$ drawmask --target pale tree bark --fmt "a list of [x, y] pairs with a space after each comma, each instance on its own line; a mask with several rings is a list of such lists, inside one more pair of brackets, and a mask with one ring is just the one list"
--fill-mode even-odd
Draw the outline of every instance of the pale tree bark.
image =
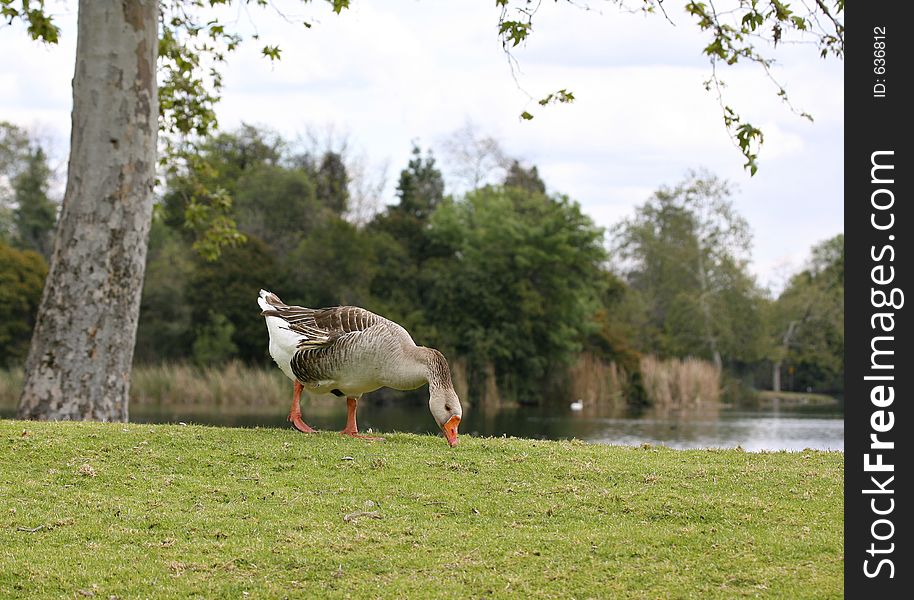
[[781, 339], [781, 344], [777, 351], [772, 367], [772, 390], [776, 392], [781, 392], [781, 368], [784, 360], [789, 354], [791, 342], [798, 328], [812, 318], [814, 308], [818, 304], [819, 299], [815, 297], [807, 297], [801, 318], [789, 321], [786, 330]]
[[707, 274], [705, 270], [703, 254], [704, 250], [701, 244], [698, 249], [697, 272], [700, 285], [700, 292], [699, 301], [702, 311], [706, 340], [709, 346], [714, 364], [718, 371], [722, 371], [722, 358], [718, 347], [716, 334], [714, 334], [713, 321], [709, 297]]
[[73, 89], [72, 129], [67, 185], [49, 272], [26, 365], [25, 381], [19, 407], [19, 417], [46, 420], [83, 420], [126, 421], [128, 417], [128, 393], [152, 208], [155, 171], [158, 106], [155, 74], [157, 45], [157, 0], [81, 0], [79, 4], [77, 52]]
[[798, 324], [798, 320], [791, 320], [782, 338], [782, 343], [779, 356], [773, 365], [772, 378], [772, 388], [774, 392], [781, 392], [781, 370], [783, 359], [789, 351], [790, 342], [794, 332]]

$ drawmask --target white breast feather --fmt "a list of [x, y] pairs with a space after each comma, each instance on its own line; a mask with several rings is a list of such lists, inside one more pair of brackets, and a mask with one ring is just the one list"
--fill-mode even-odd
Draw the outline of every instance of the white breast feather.
[[[270, 354], [281, 370], [292, 380], [296, 380], [291, 368], [291, 360], [298, 348], [298, 344], [301, 339], [300, 335], [293, 332], [288, 328], [288, 324], [281, 318], [273, 316], [265, 317], [269, 338], [269, 350]], [[268, 310], [272, 308], [262, 297], [257, 300], [263, 310]]]

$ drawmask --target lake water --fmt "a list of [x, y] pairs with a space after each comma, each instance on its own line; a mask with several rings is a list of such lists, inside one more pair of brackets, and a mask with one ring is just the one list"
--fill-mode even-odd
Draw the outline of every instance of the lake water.
[[[504, 409], [487, 414], [467, 410], [460, 432], [480, 436], [510, 436], [540, 439], [578, 439], [595, 443], [630, 445], [652, 444], [681, 449], [694, 448], [742, 448], [748, 451], [817, 449], [844, 451], [844, 429], [843, 414], [839, 406], [784, 406], [752, 409], [723, 407], [717, 410], [699, 412], [659, 414], [649, 412], [638, 416], [599, 416], [563, 407], [550, 409], [522, 407]], [[360, 430], [439, 433], [426, 406], [406, 406], [399, 404], [375, 405], [364, 402], [359, 411], [358, 418]], [[274, 414], [257, 415], [189, 414], [178, 411], [144, 412], [132, 409], [131, 420], [137, 422], [183, 422], [248, 427], [290, 427], [285, 418], [287, 409], [281, 408]], [[340, 400], [338, 404], [305, 407], [305, 421], [317, 429], [340, 430], [345, 423], [345, 402]]]

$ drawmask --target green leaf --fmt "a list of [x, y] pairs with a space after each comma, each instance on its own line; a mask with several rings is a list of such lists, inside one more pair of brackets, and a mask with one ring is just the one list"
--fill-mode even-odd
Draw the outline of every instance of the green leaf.
[[340, 14], [343, 9], [350, 7], [350, 0], [328, 0], [332, 5], [332, 9], [336, 14]]
[[528, 22], [515, 21], [511, 20], [506, 20], [499, 23], [499, 34], [507, 41], [512, 42], [512, 46], [518, 46], [523, 40], [527, 38], [532, 29], [532, 24]]
[[262, 53], [265, 57], [269, 58], [274, 61], [280, 58], [281, 49], [277, 46], [273, 46], [267, 45], [262, 49]]
[[551, 93], [537, 101], [540, 106], [545, 106], [549, 104], [560, 103], [572, 103], [575, 99], [573, 93], [564, 88], [552, 93]]

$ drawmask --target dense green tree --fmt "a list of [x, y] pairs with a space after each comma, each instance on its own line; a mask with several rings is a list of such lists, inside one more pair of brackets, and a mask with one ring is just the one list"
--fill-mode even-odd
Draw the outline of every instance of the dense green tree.
[[192, 349], [194, 363], [201, 368], [217, 366], [223, 363], [237, 355], [238, 349], [233, 340], [234, 333], [236, 328], [223, 314], [211, 311], [206, 322], [197, 327]]
[[377, 220], [366, 229], [366, 239], [372, 250], [375, 262], [369, 289], [370, 295], [370, 304], [366, 307], [395, 320], [407, 328], [417, 339], [426, 340], [426, 345], [431, 344], [430, 340], [434, 339], [435, 324], [434, 316], [428, 313], [426, 306], [426, 299], [428, 288], [422, 281], [423, 273], [421, 265], [410, 252], [409, 248], [389, 230], [374, 228]]
[[14, 213], [16, 203], [13, 183], [24, 168], [32, 144], [28, 134], [25, 130], [11, 123], [0, 120], [0, 242], [12, 243], [16, 236]]
[[427, 261], [448, 252], [448, 249], [435, 245], [428, 232], [430, 219], [444, 200], [444, 179], [431, 152], [423, 156], [420, 148], [414, 145], [408, 165], [401, 171], [396, 191], [398, 202], [377, 215], [367, 227], [370, 243], [374, 249], [377, 263], [370, 289], [376, 307], [399, 320], [412, 331], [424, 339], [435, 336], [435, 324], [427, 311], [429, 287], [424, 266]]
[[211, 262], [197, 256], [190, 284], [185, 292], [190, 308], [193, 327], [197, 335], [206, 335], [206, 324], [211, 322], [213, 313], [220, 314], [235, 328], [231, 340], [237, 348], [237, 356], [245, 361], [265, 363], [267, 357], [267, 341], [263, 321], [257, 314], [256, 298], [260, 289], [272, 289], [280, 293], [277, 283], [280, 279], [276, 261], [268, 245], [256, 238], [250, 237], [245, 243], [225, 249], [217, 260]]
[[24, 248], [34, 250], [47, 259], [50, 257], [53, 241], [53, 234], [57, 213], [56, 206], [48, 196], [51, 173], [44, 150], [39, 146], [29, 150], [23, 168], [13, 181], [16, 206], [14, 210], [14, 222], [18, 244]]
[[538, 398], [537, 386], [580, 351], [587, 336], [595, 330], [594, 316], [606, 281], [601, 266], [607, 255], [602, 245], [603, 231], [581, 212], [579, 206], [565, 197], [552, 198], [518, 188], [488, 187], [469, 193], [465, 199], [442, 204], [431, 219], [429, 233], [434, 242], [450, 249], [449, 255], [433, 259], [427, 264], [428, 308], [435, 316], [442, 345], [469, 359], [472, 367], [480, 368], [487, 362], [494, 364], [501, 388], [524, 402]]
[[309, 306], [320, 307], [340, 305], [355, 305], [366, 306], [370, 304], [370, 286], [376, 267], [374, 249], [369, 235], [339, 217], [329, 218], [308, 236], [286, 257], [281, 283], [285, 300]]
[[[208, 259], [217, 257], [222, 246], [241, 243], [244, 239], [243, 228], [238, 226], [236, 203], [240, 184], [252, 173], [278, 167], [283, 151], [283, 141], [276, 134], [245, 124], [233, 132], [224, 132], [199, 142], [195, 153], [186, 160], [182, 169], [172, 170], [168, 180], [168, 189], [161, 203], [161, 212], [168, 225], [183, 232], [187, 240], [192, 240], [196, 251]], [[256, 235], [262, 232], [257, 229], [257, 223], [251, 223]]]
[[638, 296], [626, 284], [623, 280], [608, 270], [604, 270], [602, 274], [604, 281], [599, 307], [594, 316], [596, 328], [586, 340], [586, 349], [596, 354], [605, 360], [615, 362], [625, 369], [627, 373], [633, 373], [639, 370], [641, 354], [636, 348], [634, 340], [638, 339], [644, 324], [637, 319], [645, 314], [637, 304]]
[[784, 366], [790, 371], [793, 388], [803, 390], [809, 388], [825, 391], [843, 391], [844, 355], [844, 235], [840, 234], [815, 246], [807, 268], [792, 277], [788, 285], [770, 309], [769, 330], [771, 337], [772, 389], [779, 391], [782, 387]]
[[244, 173], [233, 185], [235, 189], [232, 214], [237, 221], [239, 230], [249, 236], [255, 237], [267, 243], [280, 261], [334, 214], [317, 200], [313, 182], [304, 171], [273, 165], [261, 164]]
[[[239, 130], [222, 133], [202, 143], [200, 153], [186, 170], [170, 178], [162, 204], [162, 210], [166, 224], [184, 233], [208, 259], [218, 256], [212, 245], [225, 241], [220, 236], [231, 229], [237, 234], [232, 243], [240, 243], [246, 235], [254, 236], [269, 244], [278, 257], [291, 252], [316, 226], [337, 212], [317, 198], [316, 182], [321, 171], [309, 163], [287, 158], [288, 145], [278, 135], [245, 124]], [[224, 229], [221, 234], [212, 229], [201, 235], [202, 228], [212, 228], [216, 220], [209, 210], [218, 210]], [[210, 197], [206, 202], [201, 202], [200, 196]]]
[[[238, 181], [243, 173], [261, 165], [276, 165], [281, 161], [285, 144], [280, 135], [265, 129], [244, 123], [237, 129], [230, 132], [221, 132], [204, 143], [202, 148], [206, 161], [217, 171], [219, 180], [227, 182]], [[229, 186], [229, 191], [234, 192], [233, 188]]]
[[[152, 230], [147, 280], [144, 291], [137, 354], [138, 361], [190, 358], [217, 362], [236, 355], [251, 361], [262, 356], [259, 320], [251, 318], [250, 300], [261, 286], [273, 289], [288, 301], [317, 306], [345, 303], [367, 304], [374, 265], [372, 240], [317, 198], [315, 180], [320, 177], [320, 169], [301, 157], [289, 157], [289, 146], [279, 137], [247, 125], [234, 132], [224, 133], [201, 144], [203, 151], [194, 163], [194, 171], [170, 177], [159, 216]], [[197, 205], [186, 200], [202, 181], [202, 188], [222, 190], [228, 200], [223, 213], [251, 243], [238, 240], [236, 248], [210, 266], [205, 259], [192, 258], [191, 244], [199, 241], [190, 228]], [[199, 306], [203, 294], [226, 295], [236, 292], [243, 295], [225, 307]], [[241, 291], [245, 281], [257, 280], [246, 293]], [[231, 277], [243, 272], [242, 282], [231, 282]], [[232, 344], [219, 342], [230, 336]]]
[[0, 177], [5, 177], [11, 179], [18, 173], [30, 147], [31, 143], [28, 133], [20, 127], [7, 121], [0, 120]]
[[393, 207], [394, 211], [401, 212], [416, 218], [420, 223], [425, 223], [444, 198], [444, 180], [432, 153], [428, 152], [424, 159], [420, 147], [414, 144], [412, 151], [412, 156], [406, 168], [401, 171], [397, 187], [398, 204]]
[[153, 222], [150, 234], [150, 244], [138, 327], [135, 360], [141, 363], [159, 363], [169, 361], [179, 361], [189, 357], [189, 352], [194, 340], [194, 330], [191, 307], [187, 295], [196, 264], [190, 244], [179, 232], [169, 227], [160, 219]]
[[39, 254], [30, 250], [18, 250], [0, 241], [0, 368], [21, 364], [26, 356], [47, 271], [47, 264]]
[[396, 192], [398, 200], [397, 204], [390, 206], [376, 217], [371, 225], [371, 229], [385, 232], [403, 244], [412, 260], [418, 265], [429, 257], [430, 251], [427, 229], [429, 219], [444, 198], [444, 179], [430, 151], [424, 159], [419, 146], [413, 146], [412, 156], [406, 168], [401, 171]]
[[315, 173], [316, 185], [316, 197], [322, 204], [338, 216], [342, 216], [347, 211], [349, 203], [349, 177], [346, 166], [340, 153], [328, 151], [323, 156]]
[[[200, 153], [180, 171], [170, 176], [150, 233], [149, 251], [137, 338], [136, 361], [154, 362], [206, 356], [223, 358], [238, 354], [233, 342], [225, 355], [212, 352], [213, 339], [221, 339], [229, 326], [237, 330], [232, 322], [222, 323], [219, 308], [193, 306], [199, 296], [191, 288], [199, 283], [205, 262], [193, 256], [202, 252], [205, 259], [218, 256], [212, 245], [199, 243], [209, 238], [200, 235], [200, 227], [213, 227], [214, 218], [198, 213], [218, 205], [223, 226], [232, 232], [234, 245], [244, 245], [244, 234], [270, 241], [269, 262], [273, 263], [279, 255], [293, 249], [307, 232], [305, 228], [316, 205], [312, 184], [305, 172], [281, 166], [286, 145], [278, 135], [249, 125], [243, 125], [235, 131], [221, 133], [200, 143]], [[205, 351], [193, 352], [197, 335], [207, 336]], [[208, 203], [194, 200], [196, 194], [210, 195]], [[206, 329], [211, 320], [211, 309], [219, 327]], [[216, 204], [213, 196], [219, 196], [222, 200]], [[240, 319], [240, 310], [232, 314]], [[208, 289], [210, 293], [218, 294], [218, 290]]]
[[683, 182], [672, 188], [664, 187], [637, 209], [635, 216], [620, 223], [615, 230], [615, 247], [627, 280], [640, 299], [647, 327], [643, 333], [642, 350], [669, 356], [697, 355], [711, 359], [720, 367], [725, 360], [732, 364], [754, 361], [762, 350], [761, 292], [747, 271], [750, 241], [748, 225], [733, 209], [729, 200], [730, 190], [726, 183], [706, 173], [691, 173]]
[[546, 187], [544, 181], [540, 178], [537, 167], [535, 165], [528, 169], [523, 167], [518, 160], [513, 160], [507, 171], [504, 181], [504, 185], [510, 187], [518, 187], [526, 190], [530, 192], [546, 193]]
[[13, 222], [13, 211], [11, 206], [0, 201], [0, 242], [9, 244], [12, 243], [15, 232]]

